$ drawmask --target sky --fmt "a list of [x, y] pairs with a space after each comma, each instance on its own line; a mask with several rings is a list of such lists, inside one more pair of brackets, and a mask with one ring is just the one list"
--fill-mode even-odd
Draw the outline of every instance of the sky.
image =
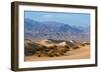
[[36, 11], [24, 11], [24, 18], [27, 18], [41, 22], [54, 21], [67, 24], [74, 26], [89, 26], [90, 24], [90, 14], [82, 13], [69, 13], [65, 12], [67, 13], [63, 12], [50, 12]]

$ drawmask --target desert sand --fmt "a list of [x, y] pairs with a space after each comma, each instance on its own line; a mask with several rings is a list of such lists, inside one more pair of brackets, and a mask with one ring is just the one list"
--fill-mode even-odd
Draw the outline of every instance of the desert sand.
[[66, 55], [66, 56], [52, 57], [38, 57], [34, 55], [32, 56], [25, 56], [25, 59], [23, 60], [28, 61], [41, 61], [54, 60], [66, 60], [79, 59], [86, 59], [90, 58], [90, 45], [85, 45], [87, 46], [83, 46], [77, 49], [73, 49], [73, 50], [67, 52]]

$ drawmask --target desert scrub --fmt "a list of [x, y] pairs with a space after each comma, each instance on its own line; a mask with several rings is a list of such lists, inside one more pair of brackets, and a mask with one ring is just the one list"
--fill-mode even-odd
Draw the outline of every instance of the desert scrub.
[[24, 52], [26, 53], [23, 53], [27, 56], [31, 56], [35, 54], [37, 51], [38, 50], [40, 50], [37, 48], [40, 48], [40, 45], [32, 42], [28, 43], [26, 43], [24, 48]]

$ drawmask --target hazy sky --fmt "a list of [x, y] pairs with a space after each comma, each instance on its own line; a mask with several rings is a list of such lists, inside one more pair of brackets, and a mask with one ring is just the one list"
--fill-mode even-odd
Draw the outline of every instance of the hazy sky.
[[53, 21], [59, 22], [71, 25], [80, 26], [86, 26], [90, 25], [90, 14], [80, 13], [71, 13], [57, 12], [46, 12], [32, 11], [24, 11], [24, 17], [27, 18], [35, 20], [40, 22]]

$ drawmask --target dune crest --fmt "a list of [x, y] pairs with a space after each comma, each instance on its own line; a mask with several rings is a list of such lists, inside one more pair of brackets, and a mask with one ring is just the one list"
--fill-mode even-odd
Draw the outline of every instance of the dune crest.
[[65, 59], [80, 59], [89, 58], [90, 56], [90, 43], [84, 42], [79, 42], [74, 40], [70, 40], [64, 41], [66, 40], [60, 40], [46, 39], [38, 41], [31, 41], [27, 39], [26, 41], [25, 39], [25, 61], [29, 61], [42, 60], [54, 60], [58, 59], [57, 60], [63, 59], [67, 60]]

